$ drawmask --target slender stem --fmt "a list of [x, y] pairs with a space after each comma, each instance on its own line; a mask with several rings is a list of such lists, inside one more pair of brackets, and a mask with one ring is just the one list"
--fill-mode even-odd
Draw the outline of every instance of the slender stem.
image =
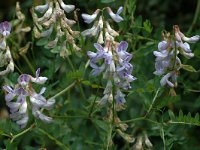
[[59, 141], [54, 137], [45, 131], [39, 128], [38, 127], [39, 132], [40, 132], [45, 135], [50, 139], [53, 141], [59, 146], [63, 149], [66, 150], [71, 150], [69, 148]]
[[157, 97], [160, 90], [160, 87], [156, 92], [156, 93], [149, 108], [145, 116], [145, 118], [148, 116], [151, 111], [155, 101]]
[[164, 134], [163, 126], [161, 129], [161, 135], [163, 142], [164, 150], [166, 150], [165, 135]]
[[110, 143], [112, 139], [112, 134], [113, 126], [110, 122], [110, 129], [107, 136], [107, 141], [106, 150], [109, 150]]
[[17, 138], [22, 135], [28, 132], [34, 128], [35, 126], [35, 124], [32, 124], [31, 126], [18, 134], [17, 134], [13, 136], [12, 135], [11, 143]]
[[48, 99], [54, 99], [58, 97], [66, 92], [76, 85], [77, 81], [74, 81], [74, 82], [64, 89], [55, 95]]
[[195, 13], [192, 24], [191, 25], [187, 33], [187, 34], [191, 33], [191, 32], [197, 21], [200, 13], [200, 0], [198, 0]]
[[22, 55], [23, 59], [25, 60], [29, 67], [32, 73], [35, 74], [35, 70], [31, 63], [30, 62], [26, 55]]
[[95, 98], [93, 102], [89, 113], [88, 116], [90, 118], [94, 108], [97, 97], [97, 94], [99, 90], [99, 89], [98, 87]]
[[[83, 89], [81, 85], [79, 83], [78, 87], [79, 86], [81, 94], [84, 100], [85, 98], [86, 100], [86, 97], [83, 91]], [[67, 59], [67, 60], [71, 67], [74, 72], [75, 70], [75, 68], [72, 62], [68, 56]]]

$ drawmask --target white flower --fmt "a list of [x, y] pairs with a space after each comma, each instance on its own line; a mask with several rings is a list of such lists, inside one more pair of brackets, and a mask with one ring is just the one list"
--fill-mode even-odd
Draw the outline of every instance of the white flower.
[[82, 15], [81, 15], [84, 20], [84, 22], [89, 24], [95, 20], [100, 11], [100, 9], [98, 9], [91, 15], [83, 13]]
[[118, 23], [119, 22], [123, 21], [123, 18], [120, 16], [118, 15], [123, 11], [123, 7], [119, 7], [119, 8], [116, 14], [114, 14], [110, 7], [107, 7], [107, 10], [110, 16], [114, 21]]
[[40, 5], [35, 7], [35, 10], [40, 13], [42, 13], [42, 14], [46, 12], [49, 7], [49, 4], [47, 3], [44, 5]]

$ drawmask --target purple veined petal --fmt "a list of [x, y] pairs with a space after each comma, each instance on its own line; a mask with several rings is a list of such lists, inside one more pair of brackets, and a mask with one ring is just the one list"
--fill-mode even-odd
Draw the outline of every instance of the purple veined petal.
[[61, 0], [59, 0], [59, 2], [61, 6], [65, 11], [65, 12], [69, 13], [75, 9], [75, 6], [73, 5], [67, 5]]
[[200, 40], [200, 35], [197, 35], [193, 36], [189, 38], [184, 36], [183, 39], [183, 40], [187, 42], [194, 43]]
[[161, 41], [163, 42], [159, 42], [158, 46], [158, 50], [161, 51], [166, 50], [168, 47], [167, 41]]
[[27, 74], [23, 74], [21, 75], [20, 75], [18, 79], [18, 83], [23, 86], [25, 86], [29, 83], [31, 76]]
[[185, 52], [190, 53], [192, 52], [190, 48], [190, 45], [189, 44], [185, 42], [186, 43], [182, 43], [179, 45]]
[[117, 48], [116, 49], [117, 52], [124, 51], [126, 51], [128, 47], [128, 43], [125, 41], [121, 41]]
[[39, 97], [38, 95], [36, 96], [32, 97], [34, 96], [30, 96], [30, 100], [32, 104], [33, 105], [38, 107], [42, 107], [43, 106], [47, 104], [45, 103], [47, 103], [45, 98], [44, 97], [40, 95]]
[[19, 113], [21, 114], [25, 114], [27, 111], [27, 103], [28, 102], [24, 101], [19, 109]]
[[104, 49], [100, 44], [96, 43], [94, 43], [94, 47], [99, 51], [102, 51], [103, 53]]
[[93, 76], [97, 76], [97, 75], [101, 74], [101, 71], [102, 73], [105, 68], [105, 64], [103, 64], [103, 65], [97, 68], [93, 69], [91, 73]]
[[88, 50], [87, 54], [89, 58], [93, 58], [97, 56], [97, 54], [93, 52], [89, 51]]
[[111, 64], [112, 58], [112, 52], [107, 52], [109, 53], [104, 53], [103, 57], [104, 57], [106, 65], [107, 64]]
[[91, 61], [90, 62], [90, 68], [91, 66], [94, 70], [95, 69], [99, 67], [94, 63]]
[[55, 99], [50, 99], [46, 102], [48, 103], [44, 105], [43, 108], [47, 109], [47, 110], [51, 109], [54, 105], [55, 103]]
[[92, 15], [86, 14], [85, 13], [81, 14], [82, 18], [83, 18], [85, 23], [89, 24], [95, 20], [97, 16], [100, 11], [100, 9], [97, 9]]
[[32, 109], [33, 115], [37, 118], [47, 123], [48, 123], [52, 122], [52, 118], [47, 116], [43, 114], [37, 109]]
[[118, 9], [116, 14], [118, 14], [118, 15], [123, 11], [123, 7], [121, 6], [120, 5], [119, 9]]
[[120, 104], [124, 104], [126, 101], [124, 97], [126, 96], [118, 89], [117, 90], [115, 97], [117, 103]]
[[168, 53], [162, 53], [157, 51], [153, 51], [153, 54], [157, 57], [159, 57], [164, 58], [168, 56]]
[[12, 109], [13, 108], [19, 108], [21, 104], [22, 103], [16, 102], [7, 102], [7, 106]]
[[41, 95], [46, 91], [46, 87], [42, 87], [42, 89], [41, 89], [39, 94]]
[[35, 78], [31, 77], [31, 81], [38, 84], [43, 84], [49, 79], [46, 77], [41, 77]]
[[25, 96], [21, 94], [22, 95], [20, 95], [17, 97], [17, 101], [16, 102], [20, 103], [24, 103], [25, 99], [26, 101], [26, 96]]
[[36, 78], [38, 78], [40, 74], [40, 69], [39, 67], [36, 71]]
[[3, 86], [3, 89], [9, 93], [13, 93], [13, 89], [9, 86]]
[[[110, 7], [107, 7], [107, 10], [110, 16], [114, 21], [118, 23], [119, 22], [123, 21], [123, 19], [120, 15], [119, 17], [119, 14], [114, 14]], [[119, 11], [121, 11], [120, 9]]]
[[28, 115], [24, 115], [21, 120], [16, 121], [16, 122], [20, 127], [21, 128], [25, 128], [25, 127], [27, 124], [29, 118]]
[[17, 95], [22, 95], [27, 96], [28, 94], [28, 93], [24, 88], [20, 87], [16, 89], [15, 88], [14, 93]]
[[49, 4], [47, 3], [44, 5], [39, 5], [35, 7], [35, 11], [36, 11], [43, 14], [44, 13], [46, 12], [49, 7]]
[[12, 120], [15, 121], [19, 120], [23, 115], [18, 113], [18, 112], [15, 111], [13, 114], [12, 111], [10, 115], [9, 115]]
[[135, 76], [130, 75], [126, 75], [126, 80], [129, 82], [131, 82], [137, 79], [138, 78], [133, 77]]
[[3, 21], [5, 22], [1, 22], [0, 25], [0, 32], [4, 37], [9, 35], [11, 30], [11, 24], [7, 21]]
[[173, 83], [169, 81], [170, 76], [171, 78], [172, 73], [171, 72], [167, 73], [161, 80], [160, 83], [163, 88], [167, 83], [170, 87], [174, 87], [174, 84]]
[[13, 100], [16, 95], [13, 93], [9, 93], [5, 95], [5, 98], [6, 102], [9, 102]]

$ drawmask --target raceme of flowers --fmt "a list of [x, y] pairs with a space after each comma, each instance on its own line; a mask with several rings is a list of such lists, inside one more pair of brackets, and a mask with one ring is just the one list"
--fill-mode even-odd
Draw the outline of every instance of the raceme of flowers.
[[[45, 109], [50, 110], [53, 106], [56, 100], [52, 99], [46, 100], [46, 98], [41, 95], [45, 92], [46, 88], [44, 87], [41, 89], [39, 93], [36, 92], [32, 85], [33, 83], [38, 84], [44, 84], [48, 78], [44, 77], [40, 77], [39, 75], [40, 73], [40, 69], [37, 69], [36, 73], [36, 77], [32, 77], [31, 75], [27, 74], [23, 74], [19, 76], [18, 81], [14, 88], [11, 87], [7, 85], [3, 86], [3, 88], [7, 93], [5, 97], [6, 103], [7, 105], [10, 109], [10, 118], [14, 121], [22, 128], [26, 127], [26, 126], [28, 122], [29, 115], [28, 114], [28, 107], [30, 103], [32, 107], [32, 114], [37, 118], [45, 122], [50, 123], [52, 120], [52, 118], [47, 116], [43, 114], [41, 109]], [[30, 101], [27, 100], [29, 99]]]
[[[21, 8], [19, 2], [17, 2], [16, 5], [16, 19], [15, 19], [11, 21], [12, 27], [12, 33], [14, 33], [14, 36], [12, 36], [12, 41], [16, 44], [12, 44], [13, 46], [11, 47], [12, 53], [13, 58], [15, 59], [19, 59], [20, 57], [20, 55], [22, 55], [26, 54], [31, 44], [31, 42], [24, 41], [27, 40], [23, 37], [27, 35], [25, 34], [31, 31], [31, 29], [30, 25], [26, 25], [26, 16], [22, 13]], [[26, 42], [26, 45], [22, 45], [22, 44]], [[20, 46], [15, 46], [18, 45]]]
[[6, 42], [7, 37], [10, 35], [11, 29], [11, 24], [9, 22], [5, 21], [0, 23], [0, 67], [6, 67], [6, 69], [1, 71], [0, 72], [0, 76], [2, 76], [14, 71], [14, 64], [13, 59], [11, 54], [10, 49]]
[[[98, 21], [95, 21], [93, 26], [92, 27], [92, 28], [86, 30], [81, 33], [84, 36], [97, 36], [98, 38], [97, 43], [102, 44], [103, 44], [105, 40], [109, 41], [113, 41], [115, 37], [119, 35], [119, 33], [112, 29], [108, 21], [103, 19], [103, 17], [101, 14], [98, 20], [97, 18]], [[110, 7], [106, 7], [106, 9], [108, 13], [113, 20], [118, 23], [119, 22], [123, 21], [123, 18], [120, 16], [118, 15], [123, 11], [123, 7], [120, 7], [117, 12], [118, 13], [114, 14]], [[83, 17], [85, 23], [89, 24], [93, 22], [97, 17], [101, 10], [102, 12], [103, 10], [98, 9], [91, 15], [83, 13], [82, 15], [82, 19]], [[106, 39], [103, 38], [106, 37]], [[105, 26], [107, 27], [104, 27]]]
[[[65, 12], [68, 13], [72, 12], [75, 8], [75, 6], [73, 5], [67, 5], [61, 0], [47, 0], [45, 5], [41, 5], [37, 6], [33, 9], [32, 10], [32, 14], [33, 20], [35, 24], [34, 29], [34, 33], [36, 38], [48, 38], [49, 42], [45, 43], [47, 49], [52, 49], [51, 52], [56, 53], [60, 53], [60, 56], [65, 57], [67, 57], [70, 53], [69, 48], [71, 47], [67, 44], [70, 44], [73, 48], [74, 50], [78, 51], [81, 49], [76, 45], [74, 37], [78, 36], [80, 32], [76, 31], [74, 31], [70, 28], [77, 22], [75, 21], [67, 18]], [[52, 36], [55, 31], [55, 37], [54, 35], [52, 40]]]
[[[94, 46], [98, 52], [94, 52], [88, 51], [88, 55], [90, 59], [90, 65], [93, 69], [92, 71], [92, 75], [96, 76], [102, 73], [103, 74], [103, 78], [107, 80], [107, 84], [105, 89], [103, 97], [98, 104], [103, 105], [107, 102], [112, 103], [113, 99], [113, 80], [115, 85], [115, 89], [114, 98], [119, 106], [122, 106], [126, 102], [125, 97], [121, 90], [127, 90], [131, 87], [129, 83], [137, 79], [131, 75], [133, 68], [133, 66], [128, 62], [132, 59], [132, 55], [126, 51], [128, 47], [128, 43], [126, 41], [122, 41], [119, 43], [115, 41], [115, 37], [120, 34], [111, 28], [108, 21], [103, 20], [104, 16], [100, 16], [98, 21], [96, 21], [92, 28], [84, 31], [82, 33], [83, 36], [91, 35], [94, 36], [98, 36], [98, 39]], [[124, 19], [119, 15], [122, 11], [124, 7], [119, 8], [115, 15], [111, 9], [112, 8], [107, 7], [106, 9], [111, 18], [116, 22], [120, 22]], [[84, 21], [89, 24], [94, 21], [97, 17], [101, 9], [97, 9], [92, 15], [82, 14]], [[98, 65], [101, 60], [104, 60], [102, 64]], [[105, 46], [103, 47], [99, 44], [103, 44], [103, 42]], [[106, 25], [104, 28], [104, 23]], [[105, 33], [102, 32], [105, 31]]]
[[[126, 90], [130, 88], [131, 88], [130, 83], [131, 82], [135, 80], [136, 78], [131, 75], [133, 68], [133, 66], [128, 62], [131, 60], [132, 56], [130, 53], [126, 52], [126, 51], [128, 47], [128, 43], [125, 41], [121, 41], [120, 43], [116, 43], [114, 47], [110, 42], [105, 43], [107, 44], [103, 48], [100, 44], [96, 43], [94, 45], [97, 51], [96, 53], [89, 51], [87, 53], [90, 58], [90, 65], [93, 69], [92, 71], [92, 75], [96, 76], [102, 73], [103, 74], [103, 78], [108, 80], [106, 87], [104, 91], [104, 96], [101, 100], [100, 104], [104, 104], [108, 101], [112, 101], [113, 97], [112, 90], [113, 86], [112, 83], [112, 79], [114, 79], [114, 82], [116, 86], [116, 89], [115, 98], [118, 104], [124, 104], [125, 102], [125, 96], [121, 91], [121, 89]], [[99, 67], [98, 63], [103, 58], [103, 62]]]
[[192, 52], [188, 43], [193, 43], [197, 42], [200, 38], [200, 36], [198, 35], [193, 36], [189, 38], [187, 37], [182, 33], [177, 25], [174, 26], [174, 31], [175, 35], [173, 36], [170, 35], [170, 33], [163, 33], [163, 41], [158, 43], [158, 51], [154, 51], [154, 55], [156, 56], [155, 69], [157, 70], [153, 73], [156, 75], [163, 76], [160, 82], [161, 86], [165, 86], [166, 85], [172, 88], [177, 86], [177, 77], [182, 66], [181, 60], [179, 59], [178, 55], [179, 53], [186, 57], [188, 59], [192, 58], [194, 55]]

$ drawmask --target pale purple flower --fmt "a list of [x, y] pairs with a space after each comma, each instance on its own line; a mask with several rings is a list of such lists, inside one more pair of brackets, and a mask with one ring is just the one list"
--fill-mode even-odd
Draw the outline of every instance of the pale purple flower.
[[118, 15], [123, 11], [123, 7], [122, 6], [120, 7], [119, 8], [116, 14], [115, 15], [110, 7], [107, 7], [107, 10], [110, 16], [114, 21], [118, 23], [119, 22], [123, 21], [123, 18], [120, 16]]
[[[87, 53], [90, 59], [90, 65], [93, 69], [92, 71], [92, 75], [96, 76], [102, 73], [103, 73], [103, 78], [108, 80], [107, 85], [104, 91], [104, 97], [100, 100], [100, 104], [105, 104], [105, 102], [110, 101], [110, 100], [113, 96], [112, 95], [112, 83], [110, 79], [113, 79], [117, 89], [115, 96], [115, 98], [118, 104], [124, 104], [125, 102], [125, 95], [121, 92], [121, 88], [125, 90], [131, 88], [130, 83], [136, 79], [135, 77], [131, 75], [133, 68], [132, 64], [129, 63], [133, 55], [127, 52], [128, 44], [126, 41], [122, 41], [113, 49], [113, 48], [108, 41], [105, 47], [103, 47], [99, 44], [97, 43], [93, 44], [97, 51], [96, 53], [94, 52], [88, 51]], [[99, 64], [100, 60], [103, 60], [102, 64]]]
[[27, 101], [28, 97], [29, 97], [32, 108], [33, 115], [37, 118], [42, 120], [46, 122], [51, 122], [52, 118], [46, 116], [40, 112], [40, 109], [46, 109], [48, 110], [52, 108], [55, 102], [55, 100], [54, 99], [46, 100], [46, 98], [41, 95], [45, 92], [46, 88], [44, 86], [39, 93], [36, 93], [31, 84], [34, 83], [38, 84], [42, 84], [48, 79], [45, 77], [40, 77], [40, 69], [37, 69], [35, 78], [28, 74], [23, 74], [19, 76], [18, 80], [18, 84], [13, 88], [9, 86], [3, 86], [3, 88], [7, 93], [5, 97], [6, 103], [7, 105], [10, 109], [10, 118], [18, 124], [21, 128], [25, 127], [28, 121], [28, 110], [27, 112], [28, 105]]
[[7, 21], [3, 21], [5, 22], [1, 22], [0, 25], [0, 35], [1, 33], [4, 37], [8, 37], [6, 36], [10, 35], [11, 28], [11, 24]]
[[85, 23], [89, 24], [95, 20], [100, 11], [100, 9], [98, 9], [91, 15], [83, 13], [82, 15], [81, 15], [84, 20]]

